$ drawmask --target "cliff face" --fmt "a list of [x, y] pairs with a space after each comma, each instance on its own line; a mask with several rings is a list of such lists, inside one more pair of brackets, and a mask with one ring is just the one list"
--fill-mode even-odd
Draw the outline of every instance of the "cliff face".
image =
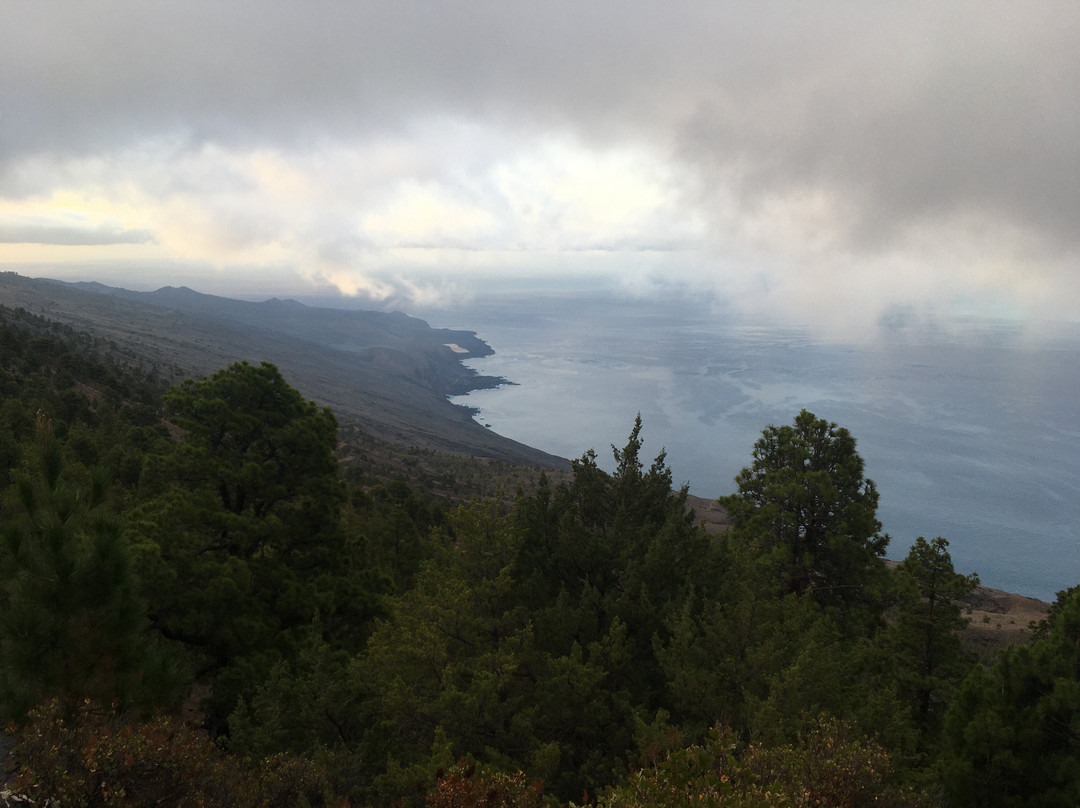
[[238, 360], [270, 361], [306, 396], [332, 408], [340, 420], [391, 441], [528, 465], [567, 467], [566, 461], [498, 435], [474, 422], [471, 409], [450, 403], [446, 397], [505, 383], [504, 379], [482, 376], [463, 364], [463, 360], [493, 353], [474, 332], [432, 328], [424, 321], [399, 313], [365, 312], [312, 307], [293, 301], [246, 302], [197, 293], [189, 289], [168, 287], [152, 292], [135, 292], [94, 284], [72, 284], [0, 272], [0, 306], [19, 307], [114, 342], [123, 353], [173, 379], [205, 375]]

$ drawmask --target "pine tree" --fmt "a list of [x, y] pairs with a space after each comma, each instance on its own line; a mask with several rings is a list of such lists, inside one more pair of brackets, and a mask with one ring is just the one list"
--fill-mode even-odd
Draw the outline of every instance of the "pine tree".
[[38, 413], [35, 440], [8, 496], [0, 562], [3, 573], [0, 595], [0, 706], [7, 717], [19, 720], [31, 706], [54, 697], [71, 710], [85, 700], [100, 702], [144, 702], [166, 694], [154, 691], [160, 686], [161, 661], [146, 627], [146, 620], [126, 544], [122, 540], [119, 523], [106, 506], [107, 487], [101, 474], [80, 475], [66, 465], [63, 450], [44, 414]]
[[952, 689], [970, 669], [970, 662], [963, 652], [958, 633], [969, 621], [962, 614], [959, 599], [970, 593], [978, 584], [978, 575], [962, 575], [954, 571], [946, 539], [939, 537], [930, 542], [919, 536], [897, 571], [909, 584], [910, 595], [901, 606], [887, 638], [893, 664], [917, 725], [927, 741], [934, 735]]
[[1030, 806], [1070, 808], [1080, 803], [1080, 589], [1061, 592], [1053, 610], [1031, 645], [1007, 648], [989, 671], [977, 666], [962, 683], [945, 717], [938, 767], [943, 788], [950, 805], [1011, 808]]
[[240, 362], [199, 381], [187, 380], [165, 395], [168, 415], [184, 430], [180, 440], [162, 454], [148, 456], [141, 484], [145, 500], [131, 512], [129, 525], [154, 625], [164, 636], [183, 645], [199, 674], [215, 679], [211, 701], [205, 706], [211, 726], [221, 732], [241, 695], [250, 695], [280, 660], [293, 656], [316, 618], [327, 636], [334, 635], [340, 645], [361, 644], [371, 602], [349, 577], [358, 563], [341, 529], [341, 507], [344, 497], [336, 462], [337, 423], [330, 409], [318, 407], [289, 385], [273, 365]]
[[733, 537], [752, 550], [770, 567], [781, 593], [811, 596], [825, 608], [836, 608], [850, 628], [881, 612], [879, 584], [884, 580], [883, 554], [889, 540], [875, 514], [879, 496], [873, 481], [864, 477], [864, 462], [856, 450], [854, 437], [846, 430], [803, 409], [792, 426], [768, 426], [753, 448], [753, 464], [736, 475], [738, 493], [719, 500], [733, 518]]

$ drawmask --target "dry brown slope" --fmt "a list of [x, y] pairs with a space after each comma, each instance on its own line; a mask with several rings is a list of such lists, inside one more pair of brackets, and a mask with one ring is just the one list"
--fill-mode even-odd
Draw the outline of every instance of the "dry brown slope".
[[982, 586], [978, 586], [970, 595], [963, 599], [965, 614], [971, 622], [961, 635], [964, 644], [986, 662], [991, 661], [998, 649], [1027, 642], [1030, 638], [1032, 626], [1046, 617], [1051, 605], [1037, 599]]

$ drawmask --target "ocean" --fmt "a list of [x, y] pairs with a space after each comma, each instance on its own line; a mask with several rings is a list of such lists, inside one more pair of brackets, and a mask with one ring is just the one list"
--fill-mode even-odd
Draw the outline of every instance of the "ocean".
[[1080, 579], [1080, 335], [1074, 333], [1038, 341], [1029, 340], [1015, 324], [976, 321], [926, 334], [899, 328], [881, 338], [850, 345], [827, 342], [798, 329], [779, 329], [716, 313], [703, 303], [687, 299], [632, 300], [609, 296], [492, 295], [452, 311], [416, 312], [434, 325], [475, 330], [496, 353], [468, 363], [481, 373], [504, 377], [514, 383], [454, 399], [479, 410], [478, 421], [505, 436], [570, 459], [595, 448], [603, 467], [613, 468], [611, 445], [624, 446], [638, 412], [643, 420], [644, 457], [650, 460], [664, 449], [677, 484], [687, 483], [692, 494], [712, 498], [735, 491], [734, 475], [750, 462], [752, 446], [766, 424], [788, 424], [803, 407], [850, 430], [880, 495], [878, 518], [892, 538], [887, 556], [901, 560], [916, 537], [947, 537], [956, 570], [977, 573], [985, 585], [1048, 600]]

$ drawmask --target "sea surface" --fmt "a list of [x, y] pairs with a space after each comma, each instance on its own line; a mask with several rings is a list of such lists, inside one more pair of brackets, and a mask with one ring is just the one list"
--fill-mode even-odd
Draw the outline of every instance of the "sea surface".
[[638, 412], [643, 418], [644, 459], [650, 460], [664, 449], [677, 484], [688, 483], [692, 494], [710, 498], [734, 492], [734, 474], [750, 463], [753, 444], [766, 424], [788, 424], [803, 407], [850, 430], [880, 495], [879, 518], [892, 539], [887, 556], [901, 560], [916, 536], [947, 538], [957, 571], [978, 572], [985, 585], [1048, 600], [1080, 580], [1080, 334], [1065, 331], [1053, 338], [1031, 339], [1016, 323], [970, 322], [930, 332], [896, 328], [857, 343], [840, 344], [816, 339], [805, 331], [756, 325], [718, 314], [692, 300], [628, 300], [611, 297], [519, 295], [477, 300], [454, 311], [417, 312], [433, 325], [472, 329], [494, 349], [494, 356], [469, 362], [481, 373], [505, 377], [514, 384], [454, 399], [479, 410], [477, 420], [503, 435], [569, 459], [595, 448], [603, 467], [612, 469], [611, 445], [624, 446]]

